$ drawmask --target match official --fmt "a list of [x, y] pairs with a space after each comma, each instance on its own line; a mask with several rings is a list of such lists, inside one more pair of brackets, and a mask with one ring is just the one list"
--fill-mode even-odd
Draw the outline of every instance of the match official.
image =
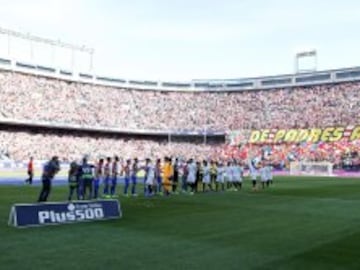
[[57, 156], [53, 156], [51, 160], [46, 163], [43, 168], [43, 173], [41, 178], [42, 180], [42, 189], [39, 196], [38, 201], [39, 202], [46, 202], [51, 190], [51, 182], [55, 175], [59, 172], [60, 168], [59, 160]]

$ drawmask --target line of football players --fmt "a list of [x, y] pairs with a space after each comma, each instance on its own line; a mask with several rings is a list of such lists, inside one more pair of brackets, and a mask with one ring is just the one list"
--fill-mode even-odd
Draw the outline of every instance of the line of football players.
[[[68, 179], [69, 183], [69, 194], [68, 199], [72, 200], [75, 193], [77, 199], [97, 199], [102, 192], [102, 197], [109, 198], [117, 196], [116, 189], [120, 177], [124, 177], [124, 186], [122, 192], [124, 196], [138, 196], [137, 184], [139, 179], [143, 179], [143, 192], [145, 196], [178, 194], [179, 192], [193, 194], [198, 192], [217, 191], [236, 191], [241, 190], [244, 176], [244, 167], [248, 167], [254, 191], [258, 188], [258, 177], [260, 176], [262, 189], [268, 186], [272, 181], [272, 165], [270, 159], [254, 158], [247, 161], [230, 160], [226, 162], [220, 161], [210, 161], [205, 160], [201, 162], [190, 159], [187, 161], [165, 157], [163, 161], [159, 159], [155, 161], [148, 159], [140, 161], [136, 158], [132, 160], [128, 159], [123, 161], [116, 156], [114, 157], [100, 158], [95, 165], [89, 163], [87, 157], [84, 157], [81, 163], [71, 162]], [[143, 171], [143, 176], [139, 178], [139, 171]]]

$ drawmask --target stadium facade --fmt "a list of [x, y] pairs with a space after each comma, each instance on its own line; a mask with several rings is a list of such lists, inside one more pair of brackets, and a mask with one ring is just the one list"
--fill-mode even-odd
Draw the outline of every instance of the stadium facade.
[[3, 58], [0, 58], [0, 69], [40, 76], [63, 80], [115, 87], [142, 90], [175, 91], [193, 92], [196, 91], [223, 91], [227, 92], [238, 91], [257, 90], [314, 85], [347, 82], [360, 81], [360, 67], [355, 67], [304, 73], [290, 74], [261, 77], [251, 78], [229, 79], [219, 79], [199, 80], [195, 79], [191, 81], [185, 82], [154, 81], [144, 80], [130, 80], [122, 78], [115, 78], [106, 76], [80, 72], [76, 73], [72, 71], [56, 68]]

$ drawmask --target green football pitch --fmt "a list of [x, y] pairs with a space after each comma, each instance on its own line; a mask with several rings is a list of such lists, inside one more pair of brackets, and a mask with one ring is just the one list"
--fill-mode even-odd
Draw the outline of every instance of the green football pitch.
[[[360, 179], [277, 177], [273, 186], [268, 189], [255, 192], [251, 191], [250, 180], [246, 180], [243, 190], [236, 192], [212, 193], [189, 195], [175, 195], [169, 198], [159, 197], [149, 198], [120, 198], [124, 218], [118, 220], [24, 229], [9, 228], [7, 223], [10, 206], [14, 203], [34, 202], [38, 194], [40, 187], [18, 186], [0, 186], [0, 269], [72, 269], [106, 269], [239, 269], [360, 269]], [[66, 197], [67, 187], [54, 187], [51, 199], [55, 201], [62, 201]]]

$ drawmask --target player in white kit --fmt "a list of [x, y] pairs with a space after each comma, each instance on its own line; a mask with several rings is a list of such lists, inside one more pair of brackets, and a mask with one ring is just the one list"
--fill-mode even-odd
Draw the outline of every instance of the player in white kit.
[[267, 167], [267, 176], [268, 184], [272, 184], [273, 182], [273, 174], [272, 172], [273, 168], [271, 158], [268, 162]]
[[206, 192], [206, 186], [208, 186], [211, 191], [212, 191], [210, 175], [210, 167], [207, 161], [205, 159], [203, 162], [203, 176], [202, 180], [203, 188], [203, 192]]
[[221, 187], [222, 191], [224, 191], [225, 187], [225, 168], [221, 162], [218, 162], [216, 167], [217, 169], [216, 186], [216, 191], [219, 191], [219, 188], [221, 184]]
[[255, 157], [254, 159], [250, 159], [248, 160], [248, 164], [250, 175], [252, 182], [252, 187], [254, 191], [257, 187], [257, 181], [258, 171], [257, 167], [258, 165], [258, 161]]
[[152, 196], [153, 194], [153, 188], [155, 185], [155, 166], [152, 164], [151, 159], [146, 159], [145, 172], [145, 183], [146, 187], [144, 196]]
[[234, 178], [233, 171], [233, 165], [231, 161], [228, 161], [225, 171], [226, 171], [226, 177], [227, 189], [228, 191], [232, 190], [233, 184], [233, 176]]
[[268, 172], [266, 162], [264, 159], [261, 163], [260, 172], [260, 174], [262, 186], [263, 190], [265, 187], [265, 185], [269, 185], [267, 184], [268, 180], [267, 181]]
[[196, 164], [193, 159], [191, 159], [188, 161], [187, 168], [187, 185], [189, 185], [191, 189], [190, 195], [191, 194], [193, 195], [195, 191], [196, 175], [197, 168]]
[[233, 167], [233, 183], [235, 191], [240, 190], [242, 187], [242, 181], [243, 171], [241, 167], [239, 162], [237, 161], [235, 161]]

